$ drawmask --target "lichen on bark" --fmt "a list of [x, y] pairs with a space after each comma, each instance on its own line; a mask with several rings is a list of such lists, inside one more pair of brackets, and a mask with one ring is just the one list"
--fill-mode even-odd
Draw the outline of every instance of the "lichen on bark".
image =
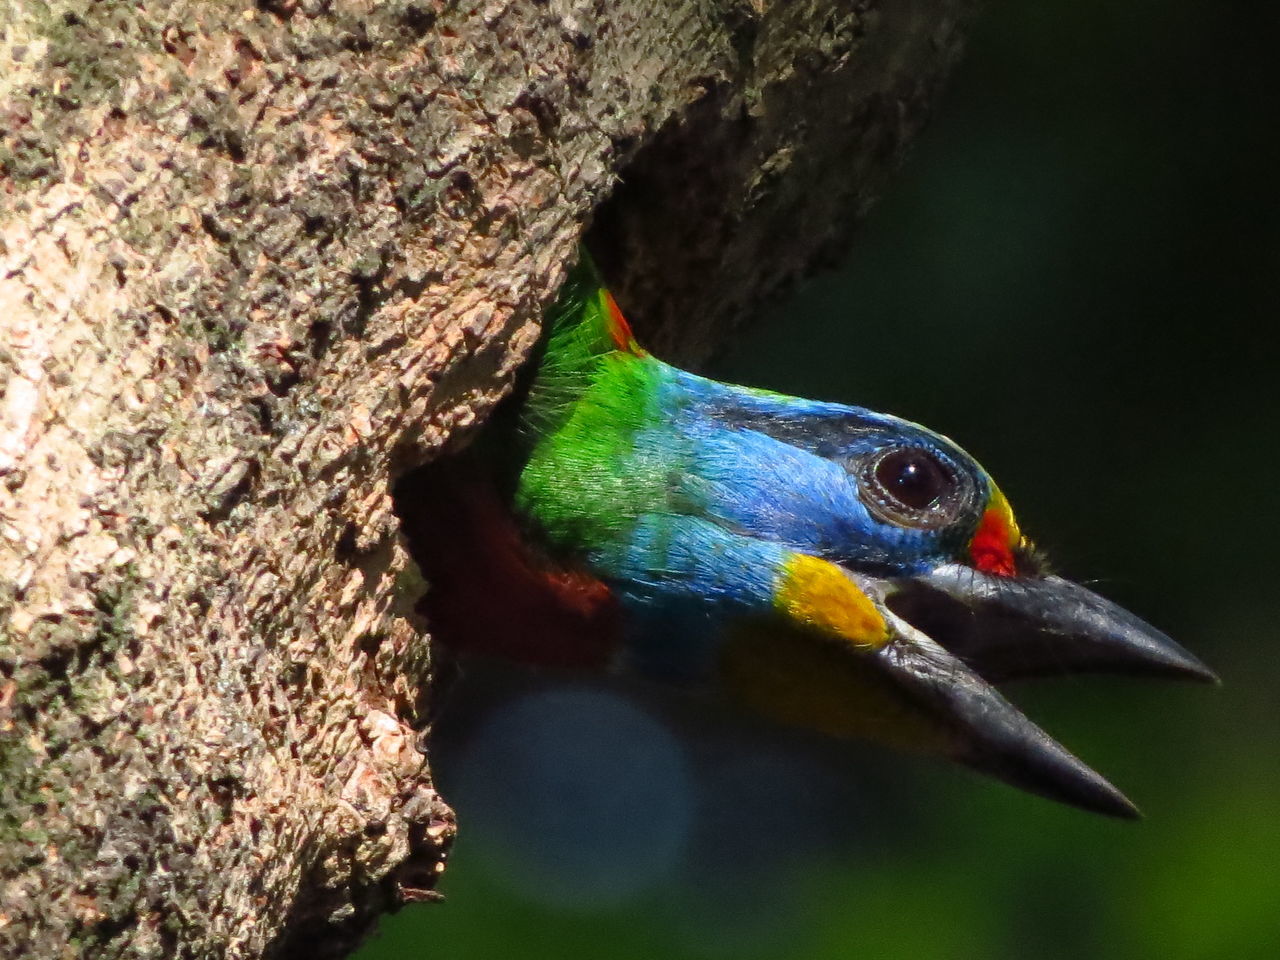
[[954, 57], [965, 0], [902, 4], [693, 0], [673, 2], [193, 2], [21, 0], [0, 10], [0, 953], [6, 956], [189, 957], [342, 954], [381, 912], [430, 895], [453, 832], [452, 812], [434, 790], [419, 735], [430, 695], [430, 641], [412, 611], [416, 588], [389, 494], [395, 479], [482, 423], [537, 337], [539, 320], [590, 222], [632, 310], [659, 343], [692, 356], [705, 354], [752, 303], [842, 241]]

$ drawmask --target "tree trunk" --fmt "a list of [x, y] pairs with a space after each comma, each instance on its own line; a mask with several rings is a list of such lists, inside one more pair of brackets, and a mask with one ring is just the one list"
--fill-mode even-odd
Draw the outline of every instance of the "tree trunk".
[[955, 55], [968, 1], [549, 0], [184, 2], [16, 0], [0, 10], [0, 956], [33, 958], [341, 955], [381, 912], [431, 895], [455, 828], [418, 743], [429, 699], [430, 642], [411, 610], [423, 587], [398, 536], [390, 492], [393, 480], [484, 420], [528, 351], [585, 228], [599, 210], [597, 244], [627, 307], [659, 349], [697, 358], [713, 347], [747, 306], [842, 241]]

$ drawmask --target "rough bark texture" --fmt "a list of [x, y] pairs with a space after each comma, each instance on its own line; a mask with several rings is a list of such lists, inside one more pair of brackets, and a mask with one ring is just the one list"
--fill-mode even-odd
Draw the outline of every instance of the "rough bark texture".
[[851, 3], [718, 0], [491, 2], [18, 2], [0, 11], [0, 956], [244, 957], [341, 954], [380, 912], [429, 895], [454, 827], [417, 742], [429, 695], [430, 646], [410, 607], [422, 589], [399, 539], [389, 491], [394, 478], [485, 418], [538, 334], [538, 323], [587, 224], [621, 177], [624, 185], [600, 215], [599, 245], [651, 340], [686, 357], [705, 354], [744, 307], [841, 241], [953, 58], [968, 0]]

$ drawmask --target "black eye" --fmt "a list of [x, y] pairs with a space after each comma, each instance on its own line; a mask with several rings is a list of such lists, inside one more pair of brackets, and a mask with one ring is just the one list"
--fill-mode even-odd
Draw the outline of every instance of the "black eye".
[[954, 477], [931, 455], [921, 449], [901, 449], [889, 453], [878, 460], [874, 470], [875, 479], [890, 496], [904, 506], [916, 510], [924, 510], [936, 504], [954, 485]]
[[882, 519], [904, 526], [929, 529], [940, 528], [954, 521], [959, 515], [966, 501], [965, 493], [968, 487], [954, 469], [930, 451], [920, 447], [901, 447], [882, 452], [866, 461], [861, 472], [861, 490], [864, 502]]

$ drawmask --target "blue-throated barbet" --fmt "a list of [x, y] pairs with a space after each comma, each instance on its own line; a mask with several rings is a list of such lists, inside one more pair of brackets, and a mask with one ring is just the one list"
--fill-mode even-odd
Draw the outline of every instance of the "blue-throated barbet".
[[565, 284], [513, 414], [516, 424], [497, 442], [511, 469], [494, 489], [469, 477], [427, 533], [434, 543], [427, 611], [442, 638], [475, 650], [532, 662], [611, 668], [689, 688], [716, 692], [787, 724], [944, 755], [1030, 791], [1106, 814], [1132, 816], [1136, 810], [1120, 792], [1044, 733], [995, 690], [993, 683], [1013, 677], [1099, 670], [1212, 680], [1209, 669], [1159, 631], [1087, 589], [1050, 574], [1018, 526], [1008, 502], [986, 471], [950, 440], [913, 423], [873, 411], [714, 382], [663, 363], [639, 347], [614, 300], [585, 261]]

